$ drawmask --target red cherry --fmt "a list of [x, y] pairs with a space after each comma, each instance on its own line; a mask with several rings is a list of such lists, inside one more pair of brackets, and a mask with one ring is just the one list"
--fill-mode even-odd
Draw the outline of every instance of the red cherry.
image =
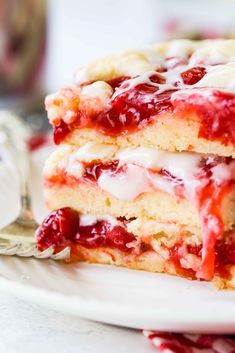
[[94, 248], [107, 245], [106, 244], [106, 238], [107, 232], [110, 226], [109, 223], [102, 221], [97, 221], [97, 222], [91, 225], [84, 226], [80, 226], [76, 235], [75, 239], [76, 243], [88, 248]]
[[117, 248], [120, 250], [125, 251], [130, 250], [130, 249], [127, 245], [135, 240], [135, 236], [132, 234], [127, 232], [123, 227], [119, 226], [115, 226], [108, 232], [107, 237], [107, 243], [111, 245], [110, 246]]
[[63, 141], [70, 131], [70, 130], [67, 124], [62, 120], [61, 120], [60, 124], [54, 127], [54, 132], [53, 136], [55, 144], [59, 144]]
[[99, 114], [96, 119], [95, 124], [96, 129], [102, 133], [107, 134], [111, 136], [124, 135], [144, 127], [152, 121], [154, 116], [164, 111], [171, 111], [172, 107], [170, 98], [171, 98], [172, 91], [166, 91], [157, 95], [158, 87], [150, 84], [141, 84], [118, 95], [110, 104], [107, 110]]
[[116, 78], [106, 81], [113, 89], [115, 89], [119, 87], [120, 87], [121, 84], [130, 78], [130, 77], [125, 76], [121, 76], [121, 77]]
[[39, 248], [43, 249], [48, 247], [52, 245], [59, 246], [66, 246], [70, 240], [74, 238], [76, 233], [79, 226], [79, 220], [78, 213], [70, 208], [63, 208], [52, 212], [47, 216], [38, 229], [36, 233], [36, 237]]
[[201, 80], [206, 73], [206, 69], [203, 67], [195, 67], [181, 73], [181, 77], [183, 78], [184, 83], [188, 85], [192, 85], [196, 83]]
[[128, 251], [132, 250], [126, 245], [135, 240], [135, 236], [132, 234], [127, 232], [124, 225], [112, 227], [110, 223], [106, 221], [97, 221], [93, 224], [85, 226], [80, 225], [79, 213], [68, 207], [51, 212], [46, 218], [36, 232], [36, 238], [40, 251], [52, 245], [61, 248], [65, 247], [68, 245], [74, 245], [78, 244], [87, 248], [93, 248], [106, 247], [117, 248], [123, 251]]
[[83, 179], [90, 182], [96, 182], [103, 171], [107, 170], [112, 173], [113, 173], [117, 172], [118, 168], [119, 161], [115, 161], [106, 163], [99, 162], [95, 162], [87, 163], [85, 165], [85, 171], [83, 175]]

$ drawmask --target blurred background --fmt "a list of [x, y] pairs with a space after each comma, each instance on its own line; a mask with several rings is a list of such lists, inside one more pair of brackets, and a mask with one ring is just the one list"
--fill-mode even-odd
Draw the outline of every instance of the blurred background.
[[14, 109], [34, 124], [42, 124], [38, 117], [44, 116], [43, 100], [45, 95], [73, 82], [73, 75], [77, 68], [92, 61], [100, 56], [110, 53], [151, 44], [157, 41], [175, 38], [190, 38], [194, 39], [209, 38], [235, 38], [235, 0], [120, 0], [5, 0], [0, 0], [0, 108]]

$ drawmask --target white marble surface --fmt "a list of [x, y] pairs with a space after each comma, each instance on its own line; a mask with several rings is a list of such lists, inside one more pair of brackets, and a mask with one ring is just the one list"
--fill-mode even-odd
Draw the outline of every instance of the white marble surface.
[[137, 331], [119, 328], [100, 324], [79, 319], [75, 317], [65, 315], [21, 300], [16, 297], [4, 293], [0, 293], [0, 352], [9, 353], [109, 353], [152, 353], [156, 351], [151, 344], [141, 333]]

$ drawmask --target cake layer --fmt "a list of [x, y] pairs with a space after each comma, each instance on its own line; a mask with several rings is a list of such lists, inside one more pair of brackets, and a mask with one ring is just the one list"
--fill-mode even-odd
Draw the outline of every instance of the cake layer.
[[211, 153], [223, 156], [235, 156], [235, 142], [234, 128], [235, 120], [235, 92], [234, 88], [235, 72], [235, 60], [233, 52], [235, 45], [235, 41], [175, 41], [158, 45], [147, 50], [126, 53], [104, 59], [92, 65], [78, 74], [78, 86], [64, 89], [46, 98], [46, 105], [50, 122], [54, 125], [54, 139], [57, 144], [66, 141], [72, 144], [76, 144], [85, 139], [89, 140], [102, 139], [107, 142], [113, 143], [115, 139], [119, 147], [130, 146], [140, 146], [155, 147], [171, 151], [194, 151], [202, 153]]
[[[67, 246], [71, 246], [71, 261], [77, 261], [78, 260], [99, 263], [115, 264], [116, 265], [155, 272], [163, 272], [182, 276], [193, 279], [196, 278], [205, 279], [204, 271], [205, 264], [202, 259], [203, 246], [201, 240], [193, 233], [186, 231], [182, 228], [172, 227], [174, 225], [163, 225], [155, 222], [156, 233], [147, 235], [136, 235], [130, 232], [130, 224], [136, 221], [119, 220], [109, 216], [98, 217], [90, 216], [84, 216], [69, 208], [64, 208], [53, 212], [47, 217], [38, 230], [36, 235], [39, 248], [43, 250], [49, 246], [54, 245], [57, 252]], [[211, 276], [206, 279], [212, 279], [217, 280], [219, 286], [234, 286], [234, 267], [235, 263], [233, 251], [235, 239], [232, 231], [217, 241], [215, 249], [215, 255], [212, 261], [205, 265], [211, 267]], [[144, 220], [138, 220], [143, 224]]]
[[88, 143], [78, 149], [67, 145], [60, 146], [47, 161], [44, 171], [46, 201], [50, 209], [54, 209], [69, 206], [82, 213], [101, 214], [111, 214], [117, 217], [145, 217], [154, 218], [160, 221], [172, 221], [191, 226], [201, 227], [204, 210], [216, 218], [217, 209], [226, 230], [234, 224], [235, 216], [234, 212], [235, 194], [234, 178], [235, 162], [229, 158], [221, 158], [210, 155], [200, 155], [192, 153], [171, 153], [149, 148], [142, 148], [118, 150], [116, 146], [96, 143]]
[[120, 200], [99, 189], [83, 183], [79, 183], [77, 186], [65, 185], [51, 183], [45, 185], [45, 196], [47, 207], [51, 210], [57, 209], [65, 207], [70, 207], [84, 214], [96, 214], [94, 215], [110, 214], [116, 217], [125, 217], [129, 219], [134, 218], [145, 218], [147, 217], [162, 222], [177, 222], [189, 228], [194, 227], [201, 229], [201, 225], [199, 215], [196, 208], [188, 201], [184, 199], [179, 201], [174, 196], [158, 191], [142, 195], [133, 201]]
[[[127, 219], [140, 218], [148, 218], [162, 222], [172, 222], [183, 225], [188, 230], [196, 228], [201, 239], [202, 225], [202, 220], [197, 208], [191, 202], [186, 199], [181, 199], [177, 200], [174, 196], [158, 191], [142, 195], [133, 201], [128, 201], [117, 199], [101, 190], [86, 184], [81, 183], [76, 186], [56, 184], [47, 184], [45, 188], [45, 198], [47, 206], [50, 210], [66, 207], [70, 207], [82, 213], [95, 215], [110, 214], [115, 217], [126, 217]], [[235, 196], [233, 192], [219, 207], [221, 207], [221, 216], [224, 230], [228, 230], [233, 227], [235, 218]], [[215, 223], [214, 227], [216, 228], [216, 220]], [[213, 216], [211, 218], [213, 222]]]
[[116, 145], [119, 149], [140, 147], [155, 148], [172, 152], [191, 151], [195, 151], [199, 153], [212, 154], [223, 156], [230, 156], [235, 158], [235, 147], [229, 142], [225, 145], [218, 141], [211, 141], [199, 136], [200, 124], [191, 118], [192, 116], [186, 120], [184, 120], [180, 117], [165, 116], [159, 118], [151, 125], [134, 133], [123, 136], [114, 137], [102, 134], [91, 128], [75, 129], [64, 139], [64, 142], [76, 146], [81, 146], [88, 141], [93, 142], [104, 143]]

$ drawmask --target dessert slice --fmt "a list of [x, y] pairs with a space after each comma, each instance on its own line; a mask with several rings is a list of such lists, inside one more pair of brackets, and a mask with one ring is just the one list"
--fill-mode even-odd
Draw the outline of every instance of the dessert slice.
[[[58, 209], [64, 214], [72, 212], [76, 220], [72, 232], [58, 237], [59, 246], [72, 244], [72, 254], [75, 259], [84, 259], [89, 261], [114, 263], [134, 268], [173, 273], [195, 278], [211, 280], [222, 270], [225, 279], [229, 277], [233, 263], [221, 264], [217, 247], [233, 239], [235, 214], [235, 185], [234, 180], [235, 162], [232, 158], [186, 152], [173, 153], [150, 148], [138, 148], [119, 150], [117, 146], [89, 142], [81, 147], [77, 147], [63, 144], [49, 158], [44, 169], [46, 202], [50, 209]], [[54, 220], [51, 214], [49, 225], [43, 226], [37, 235], [39, 243], [42, 247], [58, 243], [50, 234], [50, 229], [54, 229]]]
[[176, 41], [160, 44], [151, 48], [104, 59], [78, 73], [78, 86], [63, 89], [47, 98], [46, 105], [50, 121], [54, 127], [54, 141], [59, 145], [46, 163], [44, 171], [46, 204], [52, 211], [39, 228], [36, 236], [41, 251], [53, 244], [57, 252], [70, 245], [72, 261], [83, 260], [91, 262], [108, 263], [157, 272], [164, 272], [201, 280], [215, 280], [220, 287], [235, 287], [235, 162], [233, 158], [235, 154], [235, 96], [234, 92], [235, 72], [235, 41]]
[[235, 156], [235, 98], [234, 91], [235, 69], [235, 41], [231, 40], [216, 41], [176, 41], [165, 43], [140, 51], [130, 52], [100, 60], [86, 69], [78, 72], [77, 77], [78, 83], [77, 87], [64, 88], [55, 94], [47, 97], [46, 104], [50, 121], [54, 127], [54, 140], [58, 144], [64, 141], [73, 144], [82, 144], [88, 141], [99, 141], [113, 144], [117, 143], [121, 147], [153, 147], [170, 151], [193, 151], [201, 153], [211, 153], [226, 156]]

